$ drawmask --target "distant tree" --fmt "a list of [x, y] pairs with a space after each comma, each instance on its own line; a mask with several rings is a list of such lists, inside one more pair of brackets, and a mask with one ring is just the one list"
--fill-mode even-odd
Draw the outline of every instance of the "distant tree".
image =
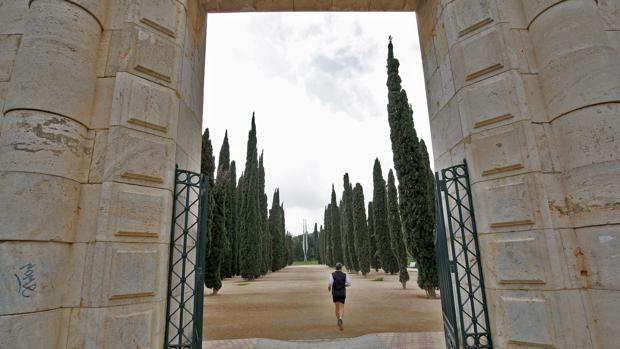
[[233, 225], [232, 193], [230, 190], [231, 172], [230, 163], [230, 155], [228, 137], [226, 131], [222, 146], [221, 145], [218, 162], [217, 177], [216, 181], [227, 187], [224, 189], [225, 200], [223, 201], [226, 206], [224, 209], [226, 215], [225, 220], [226, 235], [223, 236], [221, 240], [221, 250], [222, 258], [220, 274], [222, 278], [228, 278], [233, 276], [233, 261], [232, 242], [234, 230]]
[[241, 224], [240, 265], [241, 276], [245, 279], [250, 280], [260, 277], [261, 273], [262, 254], [261, 243], [261, 218], [259, 188], [259, 180], [257, 150], [256, 146], [257, 142], [255, 118], [253, 114], [251, 127], [248, 138], [245, 169], [243, 183], [244, 192], [243, 196], [242, 211], [243, 216]]
[[294, 244], [293, 243], [293, 239], [291, 234], [287, 232], [286, 235], [286, 241], [287, 253], [286, 258], [287, 256], [286, 263], [288, 265], [292, 265], [293, 263], [293, 248]]
[[330, 223], [331, 217], [331, 211], [330, 204], [328, 204], [324, 212], [324, 221], [325, 241], [326, 263], [329, 267], [334, 265], [333, 259], [333, 255], [332, 251], [333, 241], [331, 237], [331, 233], [330, 229], [331, 225]]
[[272, 254], [271, 265], [271, 271], [277, 271], [283, 267], [282, 263], [285, 254], [284, 247], [284, 233], [282, 230], [282, 211], [280, 206], [279, 189], [275, 189], [273, 196], [272, 205], [270, 210], [269, 221], [269, 230], [271, 237], [271, 250]]
[[332, 184], [331, 200], [330, 223], [330, 231], [332, 240], [333, 252], [333, 263], [339, 263], [337, 262], [343, 263], [344, 261], [343, 257], [342, 240], [340, 225], [340, 215], [339, 208], [337, 202], [334, 186]]
[[418, 264], [418, 285], [425, 290], [428, 297], [434, 297], [438, 283], [434, 253], [434, 247], [427, 243], [433, 237], [434, 222], [429, 214], [434, 209], [427, 197], [433, 195], [432, 191], [428, 193], [429, 188], [426, 184], [428, 175], [424, 163], [423, 155], [413, 122], [413, 110], [409, 104], [406, 92], [401, 86], [401, 79], [398, 73], [399, 61], [394, 56], [391, 39], [388, 48], [388, 57], [387, 61], [388, 75], [387, 83], [388, 91], [388, 104], [387, 109], [395, 170], [399, 182], [398, 189], [400, 196], [400, 209], [403, 229], [410, 252]]
[[205, 286], [212, 289], [213, 294], [216, 295], [222, 286], [220, 271], [222, 261], [223, 253], [225, 246], [224, 241], [226, 237], [226, 204], [227, 184], [222, 175], [218, 180], [217, 185], [213, 188], [215, 205], [214, 209], [212, 234], [209, 241], [209, 253], [207, 256], [207, 262], [205, 268]]
[[357, 183], [353, 191], [353, 223], [356, 240], [355, 239], [356, 250], [358, 254], [358, 258], [360, 270], [365, 277], [370, 270], [370, 245], [368, 232], [363, 190], [361, 185]]
[[232, 161], [230, 167], [229, 196], [228, 195], [229, 201], [228, 210], [229, 220], [226, 227], [231, 230], [229, 231], [231, 251], [231, 263], [230, 270], [231, 276], [238, 275], [239, 273], [239, 235], [238, 237], [239, 225], [238, 200], [237, 187], [236, 161]]
[[[283, 249], [286, 250], [287, 243], [286, 236], [285, 213], [284, 204], [283, 202], [280, 206], [281, 210], [281, 227], [282, 237]], [[288, 261], [289, 257], [283, 255], [283, 257], [281, 261], [280, 260], [281, 268], [287, 267], [286, 266], [288, 265]]]
[[260, 239], [262, 255], [261, 262], [261, 275], [266, 275], [271, 266], [271, 240], [269, 236], [268, 223], [268, 199], [265, 193], [265, 172], [263, 160], [264, 156], [262, 151], [259, 160], [259, 186], [258, 193], [260, 201], [260, 215], [261, 233]]
[[398, 264], [390, 245], [390, 238], [388, 224], [386, 196], [386, 184], [382, 174], [381, 166], [379, 160], [375, 159], [373, 170], [373, 185], [374, 183], [373, 198], [374, 232], [377, 243], [377, 248], [383, 270], [387, 273], [394, 274], [399, 271]]
[[320, 262], [320, 258], [319, 239], [319, 234], [318, 230], [317, 223], [315, 223], [313, 233], [312, 232], [314, 243], [315, 243], [313, 251], [314, 251], [313, 258]]
[[244, 219], [243, 209], [243, 205], [245, 201], [244, 196], [245, 191], [244, 184], [244, 175], [243, 171], [240, 177], [239, 177], [236, 189], [236, 208], [237, 220], [235, 226], [237, 235], [236, 246], [236, 266], [235, 275], [241, 275], [241, 245], [243, 238], [242, 226], [242, 222]]
[[371, 268], [378, 272], [379, 268], [381, 268], [381, 263], [379, 255], [377, 248], [378, 243], [377, 242], [377, 238], [375, 232], [374, 218], [373, 209], [373, 205], [372, 201], [368, 203], [368, 228], [370, 240], [370, 244]]
[[392, 170], [390, 170], [388, 176], [388, 185], [387, 192], [388, 200], [387, 204], [388, 212], [389, 231], [390, 233], [391, 247], [397, 259], [399, 268], [399, 280], [401, 283], [403, 288], [406, 288], [406, 284], [409, 279], [409, 275], [407, 269], [407, 252], [404, 237], [402, 233], [402, 229], [400, 215], [398, 205], [397, 188], [396, 190], [394, 174]]
[[342, 227], [346, 237], [346, 258], [345, 262], [348, 270], [355, 273], [360, 270], [359, 265], [358, 257], [355, 244], [355, 233], [353, 227], [353, 189], [349, 179], [348, 173], [345, 173], [343, 177], [343, 215], [344, 217]]

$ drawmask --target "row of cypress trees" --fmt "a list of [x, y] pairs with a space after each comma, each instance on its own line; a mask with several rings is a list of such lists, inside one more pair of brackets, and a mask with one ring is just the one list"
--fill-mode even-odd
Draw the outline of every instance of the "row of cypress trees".
[[[438, 281], [434, 242], [435, 217], [434, 206], [434, 179], [430, 166], [429, 156], [424, 141], [418, 138], [413, 121], [413, 110], [408, 101], [406, 92], [401, 86], [401, 79], [398, 73], [399, 61], [394, 57], [392, 40], [390, 36], [387, 61], [388, 75], [387, 83], [388, 91], [388, 120], [396, 178], [390, 168], [387, 184], [384, 178], [379, 160], [375, 160], [373, 168], [373, 192], [372, 201], [368, 203], [368, 220], [364, 208], [363, 190], [359, 182], [352, 190], [348, 174], [344, 176], [344, 189], [340, 206], [337, 206], [335, 192], [332, 185], [331, 202], [325, 209], [324, 224], [319, 233], [319, 248], [322, 263], [333, 265], [337, 262], [343, 262], [350, 271], [361, 271], [365, 276], [371, 266], [377, 271], [380, 267], [387, 273], [399, 273], [399, 279], [404, 288], [409, 278], [407, 270], [407, 250], [418, 264], [418, 286], [425, 290], [428, 297], [434, 297]], [[395, 185], [398, 178], [398, 191]]]
[[393, 172], [390, 170], [387, 185], [383, 177], [380, 162], [376, 158], [373, 169], [373, 200], [368, 202], [368, 208], [366, 212], [363, 188], [358, 182], [353, 189], [349, 179], [349, 175], [345, 174], [343, 178], [343, 191], [339, 206], [335, 204], [336, 198], [335, 190], [332, 186], [331, 202], [326, 206], [323, 225], [318, 233], [319, 249], [319, 262], [332, 266], [341, 261], [348, 270], [356, 273], [360, 272], [365, 276], [372, 268], [377, 271], [381, 268], [387, 273], [394, 274], [399, 273], [399, 279], [405, 289], [409, 276], [407, 270], [407, 254], [405, 242], [401, 226], [397, 194]]
[[208, 128], [204, 131], [202, 139], [201, 172], [209, 178], [208, 242], [205, 272], [205, 285], [213, 290], [213, 294], [217, 294], [222, 285], [221, 280], [239, 275], [248, 280], [252, 280], [266, 274], [270, 271], [276, 271], [291, 263], [291, 243], [285, 228], [285, 218], [284, 205], [280, 201], [280, 192], [277, 188], [273, 195], [271, 209], [268, 210], [267, 196], [265, 192], [265, 173], [263, 152], [258, 158], [257, 147], [257, 138], [255, 118], [253, 114], [248, 138], [245, 169], [237, 180], [236, 162], [230, 160], [230, 149], [227, 131], [219, 155], [217, 173], [214, 177], [215, 161]]

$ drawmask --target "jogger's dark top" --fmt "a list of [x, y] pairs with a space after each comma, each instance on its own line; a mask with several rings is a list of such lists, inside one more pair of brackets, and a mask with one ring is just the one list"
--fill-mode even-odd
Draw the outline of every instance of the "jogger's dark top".
[[346, 295], [346, 273], [337, 270], [331, 274], [333, 279], [332, 292], [333, 302], [345, 303]]

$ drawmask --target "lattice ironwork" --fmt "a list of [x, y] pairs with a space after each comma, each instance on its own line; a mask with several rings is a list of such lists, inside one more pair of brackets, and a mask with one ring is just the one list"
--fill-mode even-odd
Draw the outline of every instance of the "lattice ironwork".
[[[456, 345], [451, 347], [447, 337], [447, 344], [449, 348], [460, 348], [459, 343], [466, 349], [491, 349], [492, 345], [482, 268], [480, 260], [480, 253], [468, 173], [467, 162], [441, 170], [441, 178], [436, 173], [437, 185], [437, 207], [438, 241], [450, 240], [450, 250], [446, 260], [442, 260], [439, 266], [441, 278], [445, 278], [447, 283], [441, 291], [449, 289], [449, 299], [445, 300], [446, 306], [456, 310], [459, 316], [458, 328], [460, 335], [454, 337]], [[438, 260], [443, 252], [441, 244], [438, 248]], [[449, 268], [450, 274], [446, 275], [445, 268]], [[442, 294], [442, 308], [444, 305], [444, 299]], [[441, 200], [446, 204], [443, 208]], [[452, 331], [448, 328], [446, 332]], [[448, 324], [455, 324], [455, 321]]]
[[164, 349], [179, 349], [183, 348], [196, 349], [202, 348], [202, 326], [204, 283], [204, 271], [207, 241], [208, 183], [207, 177], [190, 171], [181, 170], [177, 167], [175, 171], [175, 182], [171, 231], [166, 318]]
[[435, 177], [435, 194], [436, 224], [436, 232], [435, 247], [437, 262], [441, 303], [442, 307], [442, 315], [444, 327], [445, 342], [448, 349], [458, 349], [458, 335], [454, 299], [453, 286], [448, 247], [444, 219], [444, 212], [441, 197], [441, 193], [439, 176], [436, 172]]

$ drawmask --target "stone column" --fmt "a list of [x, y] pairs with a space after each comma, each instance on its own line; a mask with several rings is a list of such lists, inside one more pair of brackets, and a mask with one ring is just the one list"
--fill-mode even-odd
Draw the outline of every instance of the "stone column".
[[567, 348], [611, 348], [619, 346], [609, 324], [618, 322], [618, 279], [612, 270], [617, 263], [619, 198], [618, 175], [618, 115], [620, 60], [618, 53], [618, 7], [613, 2], [555, 1], [538, 2], [457, 0], [449, 2], [428, 0], [421, 2], [418, 15], [436, 168], [441, 169], [468, 159], [469, 163], [494, 344], [498, 349], [515, 345]]
[[88, 130], [95, 88], [95, 66], [101, 30], [98, 20], [83, 7], [64, 1], [10, 1], [0, 1], [0, 58], [0, 74], [3, 115], [0, 148], [0, 271], [1, 298], [0, 307], [0, 334], [4, 346], [16, 348], [65, 347], [71, 307], [79, 307], [82, 269], [78, 261], [84, 259], [85, 246], [75, 244], [80, 213], [80, 197], [82, 185], [88, 181], [90, 158], [93, 147], [93, 133]]
[[0, 106], [4, 105], [0, 139], [0, 258], [4, 268], [1, 272], [0, 337], [12, 348], [118, 348], [122, 347], [153, 348], [162, 346], [166, 295], [174, 165], [193, 170], [199, 170], [206, 14], [197, 1], [155, 0], [60, 1], [54, 0], [15, 1], [0, 0]]

